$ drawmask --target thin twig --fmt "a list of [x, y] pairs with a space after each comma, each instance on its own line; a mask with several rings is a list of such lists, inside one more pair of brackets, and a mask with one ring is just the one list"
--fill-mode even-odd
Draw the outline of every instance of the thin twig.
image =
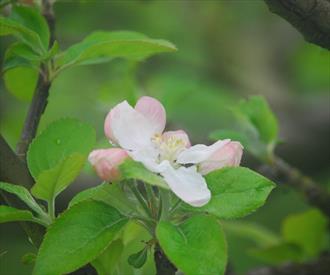
[[283, 178], [286, 184], [293, 187], [298, 191], [304, 194], [305, 197], [310, 204], [318, 208], [326, 215], [330, 218], [330, 196], [329, 192], [320, 186], [320, 184], [315, 183], [312, 179], [304, 175], [297, 169], [291, 166], [282, 159], [278, 157], [276, 157], [273, 164], [273, 168], [276, 174], [278, 174], [280, 178]]
[[[40, 67], [40, 71], [36, 90], [35, 92], [25, 120], [20, 140], [17, 146], [17, 153], [20, 158], [25, 161], [26, 157], [26, 153], [29, 145], [36, 134], [41, 117], [44, 112], [47, 105], [48, 101], [49, 90], [51, 86], [51, 82], [49, 78], [49, 71], [46, 65], [42, 64]], [[52, 1], [48, 0], [42, 0], [42, 13], [47, 22], [49, 28], [50, 36], [49, 47], [51, 47], [55, 40], [55, 17], [53, 11], [52, 5]]]

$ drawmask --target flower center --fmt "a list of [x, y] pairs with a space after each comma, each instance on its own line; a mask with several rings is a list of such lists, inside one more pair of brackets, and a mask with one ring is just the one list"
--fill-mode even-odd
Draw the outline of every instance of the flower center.
[[159, 152], [158, 161], [160, 162], [166, 160], [167, 160], [174, 166], [178, 165], [175, 163], [178, 155], [185, 149], [185, 141], [180, 137], [173, 135], [174, 136], [165, 137], [159, 134], [156, 134], [152, 139], [152, 141], [155, 145], [157, 148]]

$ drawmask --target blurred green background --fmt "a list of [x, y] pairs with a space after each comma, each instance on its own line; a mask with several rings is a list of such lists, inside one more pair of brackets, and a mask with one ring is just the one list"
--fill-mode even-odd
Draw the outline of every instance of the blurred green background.
[[[99, 147], [105, 147], [107, 142], [103, 134], [103, 120], [109, 109], [121, 100], [128, 99], [132, 102], [141, 95], [151, 95], [161, 100], [167, 109], [168, 125], [171, 129], [183, 129], [188, 132], [193, 142], [210, 143], [208, 136], [214, 130], [228, 127], [233, 121], [228, 107], [234, 105], [242, 98], [246, 98], [250, 95], [264, 95], [279, 119], [281, 143], [276, 150], [279, 155], [330, 190], [330, 52], [313, 45], [306, 43], [298, 32], [284, 20], [270, 12], [263, 1], [244, 0], [226, 1], [155, 1], [151, 0], [129, 1], [59, 1], [55, 3], [56, 35], [62, 50], [96, 30], [129, 30], [141, 32], [151, 37], [169, 40], [177, 46], [179, 52], [157, 55], [138, 65], [121, 60], [101, 65], [81, 66], [67, 70], [56, 79], [50, 91], [49, 102], [40, 124], [39, 131], [52, 121], [62, 117], [74, 117], [92, 124], [97, 131]], [[302, 212], [308, 208], [301, 196], [281, 184], [271, 195], [266, 205], [243, 220], [257, 223], [279, 234], [282, 220], [289, 214]], [[33, 250], [22, 230], [13, 224], [2, 225], [0, 244], [0, 274], [17, 275], [29, 274], [31, 266], [21, 264], [21, 256]], [[16, 146], [29, 105], [28, 96], [20, 100], [10, 93], [2, 81], [0, 87], [0, 130], [12, 147]], [[229, 259], [235, 270], [243, 273], [248, 269], [263, 264], [247, 252], [256, 245], [253, 241], [242, 238], [228, 230]], [[80, 190], [100, 182], [87, 166], [84, 173], [58, 200], [59, 210], [64, 209], [72, 196]], [[260, 162], [245, 153], [242, 165], [256, 169], [260, 168]], [[0, 59], [11, 42], [11, 38], [1, 38], [0, 49]], [[25, 88], [26, 83], [19, 83]]]

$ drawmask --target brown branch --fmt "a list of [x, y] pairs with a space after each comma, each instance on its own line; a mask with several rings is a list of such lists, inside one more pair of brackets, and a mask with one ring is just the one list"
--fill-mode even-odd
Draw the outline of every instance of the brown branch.
[[330, 257], [329, 253], [324, 255], [323, 255], [318, 259], [312, 262], [299, 264], [297, 263], [290, 263], [277, 267], [264, 267], [253, 270], [248, 272], [247, 275], [315, 275], [330, 274]]
[[316, 183], [310, 178], [304, 175], [297, 169], [290, 166], [290, 165], [280, 158], [276, 157], [274, 160], [273, 168], [275, 173], [284, 180], [287, 185], [291, 186], [303, 194], [309, 203], [314, 206], [318, 208], [326, 215], [330, 218], [330, 196], [329, 192]]
[[[0, 136], [0, 180], [14, 184], [21, 185], [29, 189], [33, 184], [33, 179], [30, 174], [25, 164], [18, 158], [14, 152], [10, 147], [5, 140], [1, 134]], [[44, 228], [39, 225], [25, 222], [21, 222], [20, 224], [23, 229], [27, 234], [31, 240], [33, 244], [37, 247], [40, 245], [45, 231]], [[9, 195], [4, 192], [0, 192], [6, 203], [11, 206], [17, 208], [27, 208], [17, 197]]]
[[277, 14], [286, 20], [298, 30], [304, 37], [307, 41], [315, 44], [327, 49], [330, 49], [330, 0], [264, 0], [269, 7], [270, 11]]
[[[47, 66], [41, 64], [40, 71], [36, 90], [33, 97], [28, 113], [25, 120], [22, 132], [20, 141], [17, 146], [17, 153], [20, 158], [25, 161], [26, 155], [27, 150], [29, 145], [36, 134], [39, 123], [42, 115], [47, 105], [48, 101], [49, 90], [51, 86], [51, 82], [49, 79], [49, 72]], [[47, 22], [49, 28], [50, 36], [49, 46], [52, 46], [55, 40], [55, 17], [53, 12], [52, 3], [50, 0], [42, 0], [42, 13]]]
[[156, 275], [175, 275], [177, 269], [169, 260], [159, 245], [160, 244], [156, 244], [155, 247], [154, 254], [154, 258], [156, 266], [156, 271], [157, 269]]

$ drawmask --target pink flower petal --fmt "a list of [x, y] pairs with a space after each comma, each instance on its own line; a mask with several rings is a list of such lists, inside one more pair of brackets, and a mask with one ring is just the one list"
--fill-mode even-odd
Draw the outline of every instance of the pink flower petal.
[[110, 139], [110, 141], [114, 144], [118, 144], [118, 142], [114, 136], [113, 133], [111, 126], [114, 114], [116, 111], [115, 107], [114, 109], [111, 109], [106, 117], [104, 125], [104, 130], [106, 137]]
[[166, 123], [166, 112], [162, 104], [156, 99], [151, 97], [146, 96], [142, 96], [138, 101], [135, 106], [135, 108], [138, 112], [142, 114], [148, 119], [156, 133], [161, 133], [164, 131]]
[[232, 141], [220, 148], [216, 151], [206, 160], [199, 164], [199, 172], [204, 175], [209, 173], [212, 171], [217, 170], [224, 167], [232, 167], [239, 166], [242, 157], [243, 151], [243, 146], [238, 142]]
[[118, 168], [120, 164], [124, 162], [125, 159], [129, 157], [125, 150], [118, 148], [112, 148], [108, 149], [101, 149], [92, 151], [89, 156], [88, 159], [94, 168], [98, 176], [103, 180], [111, 182], [120, 179], [120, 172]]

